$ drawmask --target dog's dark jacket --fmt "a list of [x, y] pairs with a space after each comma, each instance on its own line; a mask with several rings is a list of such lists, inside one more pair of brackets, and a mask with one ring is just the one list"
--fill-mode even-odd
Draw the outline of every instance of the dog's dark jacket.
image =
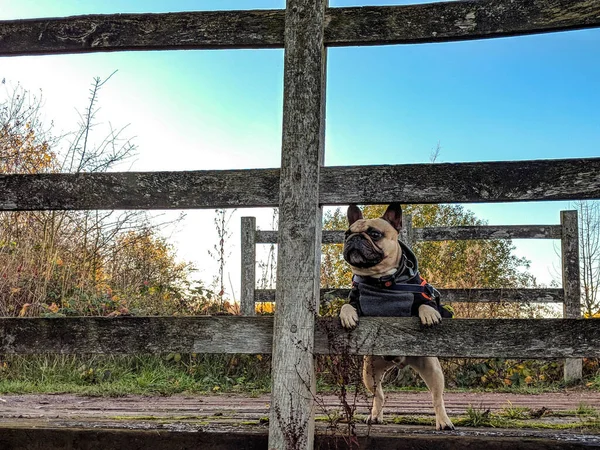
[[402, 255], [398, 269], [394, 274], [380, 278], [353, 276], [352, 289], [349, 295], [349, 304], [355, 308], [359, 316], [390, 316], [397, 317], [418, 316], [418, 310], [421, 305], [427, 305], [439, 311], [442, 317], [452, 317], [452, 313], [441, 306], [439, 292], [428, 283], [420, 276], [416, 257], [410, 248], [399, 240], [402, 251]]

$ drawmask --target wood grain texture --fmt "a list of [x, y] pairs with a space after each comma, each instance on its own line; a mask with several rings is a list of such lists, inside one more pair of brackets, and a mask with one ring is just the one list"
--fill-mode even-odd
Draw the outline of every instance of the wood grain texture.
[[418, 318], [381, 318], [363, 317], [355, 331], [348, 333], [343, 330], [338, 320], [331, 318], [329, 322], [319, 321], [320, 332], [316, 336], [315, 347], [317, 352], [324, 351], [328, 348], [345, 349], [353, 353], [368, 353], [382, 355], [469, 357], [530, 358], [534, 359], [556, 357], [576, 357], [600, 354], [600, 328], [597, 321], [586, 319], [508, 319], [476, 320], [456, 319], [444, 321], [441, 326], [428, 329], [422, 328]]
[[72, 174], [5, 175], [0, 175], [0, 210], [43, 210], [128, 209], [234, 208], [241, 206], [255, 206], [274, 205], [278, 204], [279, 182], [279, 169], [262, 169], [258, 170], [191, 171], [169, 172], [86, 173]]
[[600, 27], [600, 2], [596, 0], [473, 0], [465, 1], [442, 2], [407, 6], [375, 6], [348, 8], [332, 8], [328, 10], [325, 37], [327, 44], [331, 46], [393, 44], [439, 42], [489, 38], [532, 34], [536, 33]]
[[323, 169], [321, 179], [321, 203], [328, 205], [342, 205], [350, 203], [367, 204], [382, 204], [398, 201], [405, 203], [449, 203], [498, 202], [600, 198], [600, 158], [584, 159], [519, 161], [499, 162], [427, 164], [376, 166], [327, 167]]
[[[285, 19], [283, 10], [253, 10], [249, 11], [217, 11], [150, 14], [120, 14], [0, 21], [0, 56], [141, 50], [264, 48], [283, 48]], [[329, 46], [370, 45], [455, 41], [588, 28], [600, 26], [600, 6], [597, 0], [525, 0], [518, 2], [510, 0], [479, 0], [396, 6], [377, 6], [346, 8], [330, 8], [326, 10], [324, 40]]]
[[[488, 225], [484, 226], [438, 227], [411, 228], [412, 241], [426, 241], [459, 240], [498, 239], [560, 239], [562, 230], [560, 225], [509, 225], [503, 226]], [[322, 239], [322, 244], [340, 244], [344, 242], [344, 230], [323, 230]], [[261, 230], [256, 232], [256, 244], [270, 243], [277, 243], [277, 231]]]
[[241, 314], [245, 316], [251, 316], [255, 315], [255, 296], [256, 276], [255, 272], [256, 264], [256, 244], [255, 240], [256, 232], [256, 217], [241, 217], [241, 271], [240, 302]]
[[0, 353], [18, 353], [29, 354], [50, 353], [69, 354], [73, 353], [110, 354], [156, 353], [169, 352], [194, 353], [261, 353], [271, 351], [272, 331], [272, 318], [260, 317], [251, 318], [235, 317], [210, 317], [125, 317], [111, 318], [93, 317], [28, 319], [6, 318], [0, 319]]
[[[322, 230], [322, 244], [329, 244], [344, 243], [344, 231], [338, 230]], [[256, 230], [256, 244], [276, 244], [278, 241], [278, 232], [270, 230]]]
[[[319, 202], [326, 205], [369, 204], [383, 204], [400, 200], [405, 203], [459, 203], [594, 199], [600, 198], [600, 158], [499, 162], [330, 167], [323, 167], [320, 172]], [[262, 207], [277, 207], [279, 202], [280, 171], [276, 169], [250, 169], [246, 170], [58, 174], [14, 175], [0, 175], [0, 210], [165, 209]]]
[[[448, 357], [502, 357], [513, 358], [600, 357], [600, 321], [593, 319], [460, 319], [446, 320], [438, 328], [422, 329], [417, 318], [370, 318], [362, 318], [356, 331], [350, 332], [342, 329], [337, 319], [319, 319], [315, 327], [315, 354], [327, 354], [342, 349], [351, 353], [393, 355], [434, 355]], [[0, 318], [0, 354], [37, 354], [46, 353], [69, 354], [99, 354], [182, 353], [268, 353], [272, 351], [273, 317], [130, 317], [108, 318], [89, 317], [83, 318]]]
[[416, 240], [415, 237], [415, 230], [413, 224], [412, 216], [407, 214], [403, 214], [402, 221], [402, 230], [401, 228], [399, 239], [411, 248], [414, 245]]
[[[562, 233], [561, 250], [562, 280], [564, 292], [563, 317], [568, 318], [581, 318], [581, 300], [580, 277], [578, 213], [575, 209], [571, 211], [561, 211], [561, 221]], [[583, 365], [581, 359], [566, 359], [564, 367], [564, 380], [567, 382], [580, 381], [583, 377]]]
[[558, 225], [508, 225], [500, 226], [489, 225], [485, 226], [438, 227], [432, 227], [418, 228], [414, 229], [415, 238], [419, 241], [463, 240], [496, 239], [561, 239], [561, 227]]
[[276, 303], [273, 343], [271, 405], [269, 428], [269, 449], [312, 449], [314, 445], [314, 401], [316, 390], [316, 380], [314, 362], [314, 326], [319, 292], [322, 216], [322, 210], [319, 204], [319, 178], [324, 159], [326, 54], [323, 38], [324, 17], [327, 0], [286, 0], [282, 148], [281, 170], [279, 196], [279, 220]]
[[[531, 288], [515, 289], [475, 289], [439, 289], [443, 303], [464, 302], [486, 302], [490, 303], [499, 302], [534, 303], [562, 303], [564, 298], [564, 293], [563, 289], [557, 288], [535, 289]], [[338, 288], [340, 289], [322, 288], [320, 292], [321, 301], [326, 301], [335, 298], [347, 298], [351, 289]], [[261, 290], [259, 289], [255, 291], [255, 302], [271, 302], [275, 301], [275, 290]]]
[[123, 14], [78, 16], [72, 17], [0, 21], [0, 56], [6, 56], [138, 50], [261, 48], [283, 47], [284, 21], [284, 10], [256, 10], [252, 11], [216, 11], [149, 14]]
[[562, 275], [564, 294], [564, 318], [581, 318], [581, 300], [580, 277], [579, 252], [579, 241], [578, 218], [577, 211], [561, 211], [561, 224], [562, 228], [561, 253]]
[[[561, 225], [487, 225], [485, 226], [437, 227], [411, 228], [412, 241], [426, 241], [459, 240], [498, 239], [561, 239]], [[323, 244], [340, 244], [344, 242], [344, 230], [323, 230], [322, 241]], [[277, 243], [277, 231], [261, 230], [256, 232], [256, 244], [269, 243]]]

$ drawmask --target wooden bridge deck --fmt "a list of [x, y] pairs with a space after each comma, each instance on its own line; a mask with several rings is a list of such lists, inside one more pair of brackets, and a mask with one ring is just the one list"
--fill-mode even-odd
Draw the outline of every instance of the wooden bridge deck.
[[[203, 448], [242, 448], [252, 449], [267, 448], [269, 395], [253, 397], [229, 395], [151, 397], [131, 396], [116, 398], [85, 397], [61, 394], [57, 395], [6, 395], [0, 397], [0, 450], [52, 450], [62, 448], [88, 450], [118, 448], [133, 450], [140, 448], [172, 449]], [[572, 412], [583, 405], [600, 410], [600, 393], [580, 391], [558, 393], [535, 395], [484, 393], [447, 393], [446, 398], [449, 414], [454, 417], [464, 415], [468, 407], [499, 413], [509, 407], [552, 411], [536, 421], [538, 428], [512, 428], [508, 429], [460, 427], [454, 432], [435, 432], [431, 426], [387, 424], [370, 427], [362, 424], [357, 426], [358, 441], [355, 446], [349, 447], [344, 440], [345, 424], [339, 424], [336, 432], [331, 431], [331, 423], [325, 419], [325, 411], [335, 411], [341, 404], [334, 395], [320, 396], [317, 411], [317, 448], [398, 448], [401, 442], [403, 448], [455, 448], [472, 445], [478, 448], [484, 445], [489, 449], [520, 448], [581, 448], [600, 447], [600, 429], [559, 429], [565, 425], [584, 422]], [[390, 393], [387, 404], [388, 418], [431, 417], [432, 411], [428, 392]], [[361, 398], [356, 402], [358, 415], [368, 412], [368, 399]], [[556, 426], [552, 429], [539, 429], [539, 423]]]

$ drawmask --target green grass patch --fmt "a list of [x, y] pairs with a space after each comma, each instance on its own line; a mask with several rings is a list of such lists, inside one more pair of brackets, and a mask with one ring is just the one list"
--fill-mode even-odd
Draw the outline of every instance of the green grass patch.
[[5, 357], [0, 361], [0, 393], [24, 394], [45, 393], [70, 393], [95, 396], [122, 396], [130, 394], [147, 395], [170, 395], [184, 392], [195, 393], [206, 393], [233, 392], [256, 393], [268, 392], [271, 378], [255, 367], [263, 363], [253, 355], [188, 355], [175, 358], [168, 355], [126, 356], [80, 356], [48, 355], [32, 356], [28, 355]]

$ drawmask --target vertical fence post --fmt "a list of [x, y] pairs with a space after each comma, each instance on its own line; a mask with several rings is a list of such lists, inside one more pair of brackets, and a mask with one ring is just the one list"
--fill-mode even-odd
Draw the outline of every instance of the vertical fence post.
[[241, 277], [240, 304], [241, 314], [244, 316], [250, 316], [255, 315], [255, 291], [256, 277], [255, 273], [256, 259], [256, 217], [241, 217]]
[[414, 232], [412, 224], [412, 215], [403, 215], [402, 220], [401, 239], [407, 246], [412, 248], [414, 244]]
[[[580, 268], [579, 263], [579, 243], [578, 220], [577, 211], [560, 211], [562, 232], [561, 239], [562, 273], [562, 279], [564, 294], [563, 316], [566, 318], [581, 318]], [[582, 359], [565, 359], [564, 366], [564, 380], [567, 382], [574, 382], [582, 380]]]
[[327, 0], [287, 0], [285, 17], [285, 39], [282, 150], [280, 181], [280, 215], [279, 219], [277, 281], [272, 360], [272, 383], [269, 434], [269, 449], [312, 449], [314, 445], [315, 372], [314, 363], [314, 330], [319, 294], [319, 282], [322, 224], [322, 209], [319, 204], [319, 172], [324, 159], [326, 52], [324, 45], [324, 23]]

